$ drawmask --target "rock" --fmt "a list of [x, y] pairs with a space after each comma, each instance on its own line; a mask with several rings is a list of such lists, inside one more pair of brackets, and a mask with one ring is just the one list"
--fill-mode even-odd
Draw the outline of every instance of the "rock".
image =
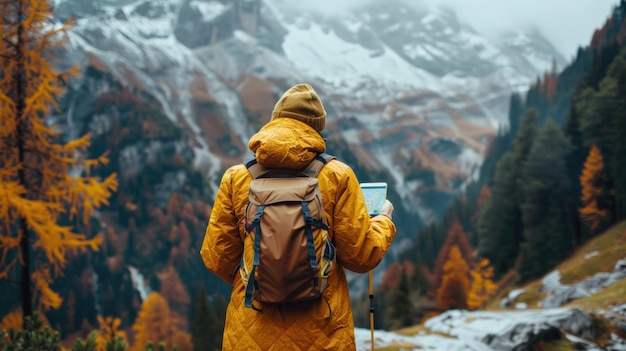
[[558, 308], [547, 310], [527, 310], [494, 312], [482, 311], [471, 312], [454, 310], [443, 313], [426, 321], [425, 326], [432, 331], [444, 333], [463, 340], [475, 340], [483, 343], [494, 350], [526, 350], [538, 340], [548, 341], [552, 338], [559, 338], [567, 334], [583, 339], [591, 339], [594, 335], [594, 329], [591, 317], [578, 308]]
[[626, 259], [622, 259], [616, 262], [613, 272], [608, 273], [604, 272], [595, 274], [595, 275], [575, 284], [567, 285], [560, 284], [560, 273], [555, 271], [547, 275], [543, 280], [544, 285], [539, 289], [539, 293], [547, 291], [547, 295], [541, 306], [545, 308], [552, 308], [559, 307], [571, 301], [594, 294], [617, 281], [626, 278]]
[[538, 341], [548, 341], [561, 339], [561, 332], [567, 332], [579, 337], [585, 338], [589, 338], [593, 336], [593, 326], [591, 318], [578, 308], [564, 310], [556, 309], [549, 314], [543, 315], [537, 312], [533, 318], [519, 318], [515, 324], [508, 327], [497, 335], [489, 337], [488, 345], [497, 350], [531, 350], [533, 345]]
[[511, 351], [535, 351], [535, 345], [539, 342], [547, 342], [552, 341], [559, 340], [564, 336], [558, 328], [551, 326], [547, 324], [543, 324], [539, 326], [538, 330], [534, 331], [534, 330], [527, 334], [527, 341], [512, 348]]
[[515, 305], [515, 309], [520, 310], [524, 310], [528, 308], [526, 307], [528, 307], [526, 303], [520, 302], [521, 303], [516, 303]]
[[508, 307], [521, 295], [527, 292], [526, 291], [525, 289], [514, 289], [509, 292], [507, 296], [500, 301], [500, 308], [504, 308]]
[[543, 283], [542, 287], [539, 290], [539, 292], [548, 291], [554, 289], [559, 286], [561, 286], [560, 279], [560, 272], [558, 271], [553, 271], [544, 277], [542, 281]]

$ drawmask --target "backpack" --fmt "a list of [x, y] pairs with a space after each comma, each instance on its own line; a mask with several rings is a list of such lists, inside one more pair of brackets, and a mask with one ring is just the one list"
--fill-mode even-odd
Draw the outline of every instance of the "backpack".
[[336, 157], [323, 153], [317, 156], [308, 166], [301, 170], [274, 168], [264, 168], [253, 159], [245, 164], [253, 178], [249, 188], [249, 202], [246, 208], [244, 220], [244, 248], [239, 271], [246, 288], [245, 299], [245, 306], [254, 308], [252, 300], [264, 303], [288, 303], [319, 299], [326, 288], [328, 275], [335, 261], [335, 248], [328, 234], [328, 224], [324, 212], [317, 176], [324, 165]]

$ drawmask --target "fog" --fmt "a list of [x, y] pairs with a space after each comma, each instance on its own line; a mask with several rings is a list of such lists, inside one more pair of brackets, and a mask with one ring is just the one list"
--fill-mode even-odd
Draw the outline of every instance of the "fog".
[[[451, 0], [404, 0], [408, 5], [429, 8], [435, 6], [446, 6], [455, 10], [460, 20], [470, 25], [476, 30], [487, 36], [496, 36], [504, 31], [511, 30], [525, 30], [536, 28], [568, 59], [574, 56], [578, 47], [588, 45], [594, 31], [603, 25], [610, 14], [613, 7], [618, 4], [618, 0], [571, 0], [567, 1], [551, 0]], [[372, 2], [385, 0], [334, 0], [298, 1], [282, 0], [290, 6], [295, 6], [304, 11], [310, 11], [326, 16], [348, 12]]]

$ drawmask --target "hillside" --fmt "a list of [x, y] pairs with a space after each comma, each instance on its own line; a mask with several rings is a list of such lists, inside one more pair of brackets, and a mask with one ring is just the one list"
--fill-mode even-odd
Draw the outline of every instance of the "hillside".
[[[616, 225], [579, 248], [569, 257], [556, 267], [554, 271], [544, 278], [521, 285], [508, 284], [500, 287], [501, 292], [491, 299], [485, 311], [449, 311], [427, 320], [420, 324], [391, 332], [376, 331], [376, 350], [508, 350], [512, 349], [519, 350], [626, 350], [626, 220]], [[579, 285], [579, 294], [586, 296], [563, 301], [563, 306], [541, 307], [549, 296], [566, 291], [565, 287]], [[358, 329], [360, 350], [369, 350], [369, 330]], [[583, 282], [588, 282], [601, 277], [608, 278], [612, 272], [614, 280], [604, 279], [596, 285], [587, 284], [585, 292], [581, 291]], [[561, 277], [560, 284], [555, 284], [553, 272], [559, 272]], [[503, 299], [509, 295], [515, 296], [503, 307]], [[621, 260], [620, 268], [615, 266]]]

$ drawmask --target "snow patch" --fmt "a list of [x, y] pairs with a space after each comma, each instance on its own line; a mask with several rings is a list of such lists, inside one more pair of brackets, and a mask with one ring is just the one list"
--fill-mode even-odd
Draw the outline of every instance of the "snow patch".
[[555, 270], [543, 279], [544, 284], [539, 291], [547, 291], [547, 295], [541, 306], [545, 308], [552, 308], [561, 306], [571, 301], [588, 296], [592, 295], [598, 292], [612, 284], [622, 279], [626, 278], [626, 258], [617, 261], [613, 271], [609, 273], [604, 272], [598, 273], [579, 282], [569, 285], [561, 284], [558, 278], [560, 274], [557, 275]]
[[226, 6], [223, 4], [217, 1], [204, 2], [204, 1], [193, 0], [188, 4], [192, 7], [198, 10], [202, 14], [204, 22], [209, 22], [220, 16], [225, 10]]
[[137, 268], [129, 265], [128, 268], [131, 274], [131, 279], [134, 287], [139, 293], [142, 301], [144, 301], [150, 292], [150, 288], [146, 286], [144, 276], [139, 272]]

